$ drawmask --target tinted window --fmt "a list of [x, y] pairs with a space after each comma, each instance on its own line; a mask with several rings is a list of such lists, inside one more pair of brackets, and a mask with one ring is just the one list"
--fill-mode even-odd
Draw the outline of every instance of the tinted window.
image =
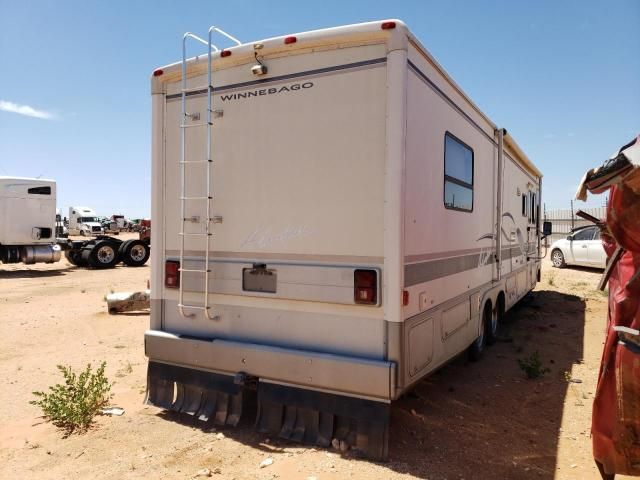
[[42, 187], [37, 187], [29, 188], [28, 191], [29, 194], [50, 195], [51, 195], [51, 187], [49, 186], [40, 186]]
[[573, 237], [574, 242], [575, 241], [579, 241], [592, 240], [594, 235], [594, 228], [587, 228], [577, 232]]
[[468, 211], [473, 211], [473, 168], [474, 158], [473, 151], [466, 145], [449, 133], [445, 134], [444, 158], [445, 162], [444, 189], [444, 204], [446, 208]]

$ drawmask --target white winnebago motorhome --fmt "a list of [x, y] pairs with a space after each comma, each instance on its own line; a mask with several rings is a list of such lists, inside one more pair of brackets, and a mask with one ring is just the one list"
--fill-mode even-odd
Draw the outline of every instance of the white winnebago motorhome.
[[69, 235], [92, 236], [100, 235], [104, 233], [104, 230], [95, 212], [91, 208], [75, 206], [77, 207], [69, 207]]
[[225, 32], [211, 28], [208, 41], [186, 33], [182, 47], [205, 43], [205, 54], [157, 69], [151, 77], [152, 111], [152, 208], [154, 249], [151, 286], [151, 326], [144, 336], [148, 367], [148, 403], [218, 423], [236, 424], [241, 414], [243, 391], [257, 387], [259, 431], [326, 446], [335, 439], [378, 459], [387, 456], [389, 404], [430, 373], [465, 350], [476, 359], [493, 340], [503, 314], [534, 287], [541, 271], [539, 214], [541, 174], [508, 133], [489, 120], [400, 21], [388, 20], [293, 34], [215, 50], [210, 36]]
[[31, 264], [40, 262], [51, 263], [59, 261], [61, 257], [61, 248], [55, 244], [56, 198], [56, 184], [54, 180], [50, 180], [20, 177], [8, 177], [0, 176], [0, 262], [5, 263], [21, 263]]

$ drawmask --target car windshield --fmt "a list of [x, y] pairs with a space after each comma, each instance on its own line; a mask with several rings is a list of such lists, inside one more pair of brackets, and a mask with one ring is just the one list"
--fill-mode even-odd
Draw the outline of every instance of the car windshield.
[[98, 221], [96, 217], [80, 217], [79, 222], [84, 223], [96, 222]]

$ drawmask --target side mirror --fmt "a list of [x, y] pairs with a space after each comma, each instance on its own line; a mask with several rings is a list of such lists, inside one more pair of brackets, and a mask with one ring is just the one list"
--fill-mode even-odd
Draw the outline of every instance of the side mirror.
[[543, 236], [548, 236], [552, 234], [552, 222], [548, 221], [544, 221], [543, 224]]
[[573, 241], [573, 237], [574, 236], [570, 235], [566, 237], [567, 240], [572, 241]]

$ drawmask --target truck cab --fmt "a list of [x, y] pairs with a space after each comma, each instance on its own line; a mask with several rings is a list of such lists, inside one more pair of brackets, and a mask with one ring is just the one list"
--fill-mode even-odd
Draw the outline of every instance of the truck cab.
[[70, 207], [69, 212], [69, 235], [91, 236], [102, 235], [104, 230], [100, 221], [95, 212], [91, 208], [85, 207]]
[[0, 177], [0, 263], [19, 263], [32, 264], [41, 262], [50, 263], [57, 262], [61, 256], [61, 248], [55, 244], [56, 194], [56, 184], [54, 180], [39, 179], [22, 177]]

